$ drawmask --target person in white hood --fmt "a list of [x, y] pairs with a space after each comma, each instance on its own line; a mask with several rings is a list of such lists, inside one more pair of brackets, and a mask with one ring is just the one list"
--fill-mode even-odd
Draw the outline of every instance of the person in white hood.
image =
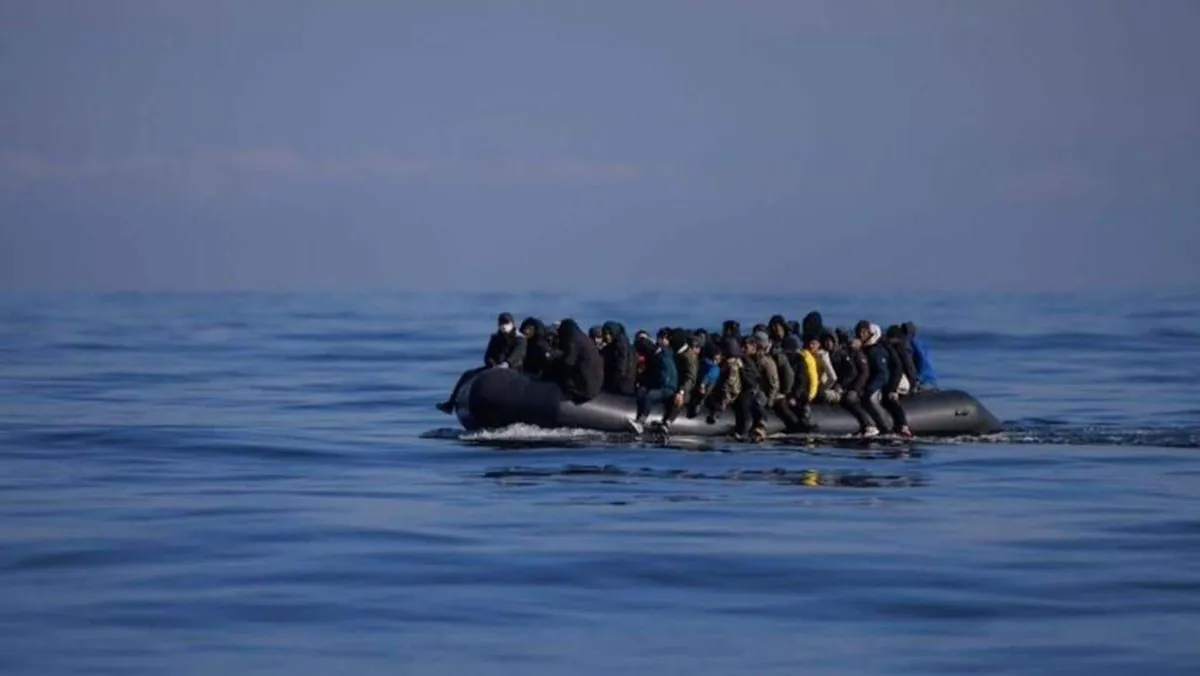
[[[912, 436], [904, 411], [898, 401], [898, 390], [899, 380], [903, 376], [896, 359], [890, 352], [887, 344], [882, 340], [883, 332], [879, 325], [862, 320], [855, 327], [855, 333], [861, 340], [868, 359], [870, 374], [864, 391], [863, 406], [880, 430], [889, 429], [887, 418], [884, 414], [884, 407], [890, 412], [895, 424], [890, 427], [903, 436]], [[888, 397], [885, 402], [885, 391]]]

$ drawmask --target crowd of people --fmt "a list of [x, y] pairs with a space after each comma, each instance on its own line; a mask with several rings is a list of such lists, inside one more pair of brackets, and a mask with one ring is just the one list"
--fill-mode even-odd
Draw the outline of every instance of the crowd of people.
[[775, 415], [789, 433], [819, 433], [811, 417], [812, 404], [822, 402], [842, 406], [857, 419], [863, 437], [872, 437], [889, 428], [887, 412], [893, 424], [890, 431], [903, 436], [913, 436], [899, 398], [920, 390], [937, 389], [937, 378], [928, 353], [912, 321], [883, 328], [864, 319], [850, 330], [826, 327], [819, 312], [811, 312], [798, 323], [778, 315], [744, 333], [738, 321], [726, 320], [718, 331], [663, 327], [654, 334], [639, 329], [630, 339], [623, 324], [611, 320], [584, 333], [575, 320], [567, 318], [548, 327], [536, 317], [527, 318], [517, 328], [510, 312], [498, 316], [498, 330], [489, 340], [482, 367], [463, 373], [448, 400], [437, 405], [442, 412], [453, 413], [458, 391], [469, 377], [486, 368], [517, 368], [535, 378], [556, 382], [565, 397], [580, 405], [604, 392], [636, 397], [636, 411], [628, 422], [632, 431], [643, 433], [653, 404], [662, 403], [663, 416], [650, 424], [666, 432], [680, 414], [692, 418], [704, 414], [711, 425], [719, 412], [732, 409], [735, 422], [730, 436], [759, 440], [766, 437], [765, 416]]

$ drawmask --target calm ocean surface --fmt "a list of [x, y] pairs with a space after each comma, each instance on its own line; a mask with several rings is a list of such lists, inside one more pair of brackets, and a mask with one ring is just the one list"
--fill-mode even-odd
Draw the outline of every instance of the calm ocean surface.
[[[417, 294], [0, 296], [0, 673], [9, 674], [784, 674], [1200, 674], [1200, 295], [801, 297], [665, 295], [620, 298]], [[833, 324], [913, 319], [921, 327], [945, 386], [967, 389], [1013, 429], [987, 439], [810, 447], [727, 445], [632, 446], [578, 431], [511, 430], [467, 436], [434, 408], [460, 371], [477, 364], [497, 312], [576, 317], [584, 327], [612, 317], [649, 330], [665, 323], [714, 326], [727, 317], [753, 324], [777, 311], [796, 318], [815, 307]]]

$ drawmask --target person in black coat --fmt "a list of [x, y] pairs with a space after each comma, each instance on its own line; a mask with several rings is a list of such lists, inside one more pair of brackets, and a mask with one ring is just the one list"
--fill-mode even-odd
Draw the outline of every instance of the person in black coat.
[[889, 376], [883, 391], [882, 403], [884, 407], [892, 417], [895, 427], [894, 431], [903, 436], [909, 437], [914, 436], [908, 424], [906, 413], [898, 401], [901, 395], [901, 382], [903, 378], [909, 377], [907, 371], [916, 371], [912, 368], [911, 357], [906, 365], [898, 349], [897, 342], [905, 339], [899, 326], [889, 327], [887, 336], [881, 343], [886, 350]]
[[774, 348], [778, 349], [782, 344], [784, 338], [793, 333], [788, 322], [782, 315], [776, 314], [771, 317], [767, 324], [768, 334], [772, 341]]
[[616, 394], [631, 395], [635, 393], [636, 370], [637, 362], [630, 342], [623, 325], [614, 321], [604, 322], [601, 331], [604, 345], [600, 352], [604, 362], [604, 390]]
[[485, 351], [483, 366], [464, 372], [457, 381], [448, 399], [436, 405], [438, 409], [447, 414], [453, 413], [456, 403], [458, 393], [465, 382], [475, 375], [489, 368], [505, 368], [522, 369], [526, 350], [526, 342], [524, 336], [516, 332], [512, 315], [507, 312], [498, 315], [498, 331], [492, 335]]
[[559, 343], [562, 354], [556, 369], [556, 380], [565, 397], [577, 404], [581, 404], [594, 398], [600, 393], [604, 382], [604, 365], [603, 360], [595, 344], [579, 327], [573, 319], [568, 318], [561, 321], [558, 331]]
[[[875, 423], [874, 430], [881, 431], [887, 428], [884, 410], [891, 414], [895, 426], [893, 430], [904, 436], [912, 436], [903, 408], [899, 404], [899, 387], [903, 374], [902, 366], [897, 355], [884, 336], [879, 325], [862, 320], [855, 327], [856, 336], [861, 340], [868, 359], [870, 375], [862, 399], [863, 407]], [[864, 436], [871, 436], [865, 432]]]
[[652, 389], [654, 372], [650, 366], [653, 362], [653, 358], [657, 350], [657, 345], [649, 336], [648, 332], [640, 329], [635, 335], [633, 344], [635, 388], [640, 386], [646, 389]]
[[523, 368], [524, 372], [537, 380], [545, 377], [548, 363], [551, 359], [554, 350], [547, 335], [546, 327], [540, 320], [534, 317], [527, 317], [520, 326], [520, 332], [526, 340], [526, 349]]
[[826, 331], [823, 322], [822, 315], [817, 311], [813, 311], [804, 316], [802, 321], [800, 334], [805, 335], [809, 335], [818, 336]]
[[893, 325], [888, 327], [885, 334], [889, 344], [895, 353], [902, 374], [907, 378], [909, 385], [909, 391], [916, 391], [919, 386], [919, 375], [915, 364], [913, 350], [910, 340], [903, 327], [899, 325]]
[[879, 430], [868, 416], [862, 403], [870, 373], [870, 367], [868, 358], [857, 335], [852, 337], [847, 333], [838, 329], [847, 347], [848, 363], [843, 364], [844, 371], [839, 372], [839, 383], [842, 387], [841, 405], [854, 416], [860, 427], [860, 433], [864, 436], [874, 436], [879, 434]]

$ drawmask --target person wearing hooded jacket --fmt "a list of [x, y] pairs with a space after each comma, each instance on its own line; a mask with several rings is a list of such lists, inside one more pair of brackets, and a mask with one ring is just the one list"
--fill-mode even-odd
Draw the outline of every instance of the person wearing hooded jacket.
[[804, 316], [800, 326], [801, 330], [799, 333], [803, 336], [805, 335], [818, 336], [825, 331], [822, 315], [817, 311], [813, 311]]
[[604, 390], [612, 393], [632, 396], [635, 392], [637, 360], [623, 325], [615, 321], [609, 321], [602, 324], [601, 331], [604, 345], [601, 352], [604, 363]]
[[605, 344], [601, 326], [597, 325], [589, 327], [588, 336], [593, 342], [598, 349], [602, 349]]
[[799, 337], [789, 331], [785, 330], [782, 336], [772, 342], [769, 355], [774, 359], [779, 378], [779, 391], [785, 401], [792, 391], [795, 384], [796, 374], [792, 363], [791, 356], [799, 348], [794, 348], [789, 352], [787, 346], [794, 344], [799, 345]]
[[739, 339], [741, 335], [740, 322], [731, 319], [723, 321], [720, 336], [723, 341], [731, 338]]
[[[741, 439], [748, 431], [753, 441], [765, 440], [767, 435], [764, 420], [766, 409], [769, 405], [767, 397], [774, 391], [778, 391], [778, 372], [773, 367], [774, 363], [767, 354], [771, 342], [765, 331], [756, 331], [745, 339], [743, 348], [742, 369], [742, 392], [734, 403], [735, 421], [734, 438]], [[747, 419], [750, 423], [750, 428], [746, 427]]]
[[819, 397], [828, 403], [835, 404], [840, 402], [844, 390], [842, 381], [844, 373], [853, 371], [853, 365], [849, 363], [848, 355], [844, 348], [839, 344], [837, 334], [827, 331], [820, 336], [821, 351], [828, 359], [830, 368], [832, 372], [832, 378], [826, 383], [826, 376], [822, 375], [822, 385]]
[[863, 349], [862, 340], [856, 335], [852, 337], [847, 333], [839, 329], [847, 348], [847, 362], [843, 364], [843, 370], [839, 372], [839, 381], [842, 387], [841, 405], [853, 415], [859, 424], [861, 435], [865, 437], [877, 436], [879, 431], [867, 414], [862, 404], [866, 386], [870, 373], [869, 361]]
[[747, 433], [760, 434], [765, 437], [765, 429], [763, 422], [762, 394], [761, 389], [763, 377], [753, 354], [755, 348], [746, 348], [738, 338], [732, 338], [731, 342], [739, 348], [736, 359], [740, 381], [738, 392], [731, 405], [734, 413], [735, 423], [730, 435], [735, 440], [743, 440]]
[[824, 397], [827, 392], [835, 387], [837, 382], [837, 373], [832, 361], [832, 356], [825, 347], [825, 343], [821, 338], [822, 335], [828, 335], [828, 331], [822, 334], [812, 334], [808, 337], [816, 338], [818, 349], [814, 356], [818, 373], [818, 388], [820, 396]]
[[[862, 342], [868, 358], [869, 374], [862, 402], [865, 410], [875, 423], [876, 431], [889, 428], [884, 415], [883, 401], [886, 389], [894, 382], [898, 384], [899, 375], [893, 380], [891, 367], [893, 360], [883, 339], [883, 333], [879, 325], [862, 320], [856, 325], [855, 332]], [[911, 432], [902, 420], [897, 420], [896, 431], [906, 436], [911, 436]]]
[[912, 433], [908, 425], [906, 413], [899, 402], [900, 396], [906, 393], [909, 384], [903, 359], [899, 354], [894, 341], [902, 338], [902, 333], [899, 327], [889, 327], [889, 336], [884, 340], [879, 342], [887, 349], [889, 376], [888, 381], [883, 390], [882, 405], [892, 417], [895, 431], [902, 436], [911, 437]]
[[788, 332], [774, 348], [767, 358], [772, 363], [763, 370], [770, 371], [772, 366], [778, 374], [776, 396], [770, 398], [769, 408], [784, 424], [785, 433], [806, 432], [808, 428], [802, 416], [798, 416], [792, 402], [797, 379], [792, 360], [798, 353], [801, 341], [796, 334]]
[[777, 364], [770, 353], [771, 347], [771, 341], [766, 331], [759, 331], [754, 333], [748, 341], [749, 355], [753, 360], [759, 376], [759, 385], [764, 405], [769, 407], [780, 395], [780, 381]]
[[643, 386], [638, 388], [636, 398], [637, 410], [634, 418], [629, 421], [630, 427], [637, 433], [641, 433], [652, 403], [660, 402], [665, 405], [674, 398], [679, 385], [675, 354], [670, 345], [671, 329], [664, 327], [657, 332], [656, 348], [646, 371], [652, 375], [646, 378]]
[[759, 413], [759, 422], [754, 431], [758, 437], [765, 438], [766, 431], [761, 419], [766, 410], [774, 411], [788, 427], [792, 426], [794, 420], [786, 406], [786, 396], [780, 375], [778, 363], [772, 353], [772, 343], [767, 331], [757, 331], [749, 342], [753, 348], [751, 355], [759, 374], [760, 395], [755, 403], [762, 409]]
[[662, 423], [665, 430], [676, 419], [679, 414], [689, 403], [693, 393], [697, 389], [699, 382], [699, 356], [698, 351], [692, 347], [690, 337], [687, 331], [681, 328], [671, 330], [670, 339], [670, 347], [673, 352], [675, 363], [678, 383], [674, 395], [665, 402], [665, 408]]
[[523, 336], [515, 332], [515, 327], [512, 314], [505, 312], [498, 317], [498, 331], [491, 336], [485, 352], [484, 361], [486, 367], [493, 367], [521, 369], [526, 349], [526, 344]]
[[512, 314], [505, 312], [498, 316], [498, 329], [490, 338], [484, 354], [484, 366], [464, 372], [457, 381], [448, 399], [435, 406], [441, 411], [450, 415], [454, 411], [458, 394], [464, 384], [468, 379], [489, 368], [505, 368], [522, 369], [526, 350], [526, 342], [524, 336], [516, 332]]
[[698, 332], [689, 339], [690, 349], [697, 355], [698, 363], [697, 384], [693, 389], [688, 402], [688, 417], [693, 418], [697, 416], [701, 406], [713, 390], [720, 376], [720, 353], [716, 343], [712, 341], [707, 333]]
[[536, 379], [545, 378], [547, 366], [553, 355], [553, 348], [547, 335], [545, 324], [535, 317], [527, 317], [520, 325], [520, 333], [524, 336], [526, 343], [526, 350], [523, 365], [524, 372]]
[[774, 345], [778, 346], [786, 336], [792, 333], [789, 323], [783, 315], [776, 314], [769, 319], [767, 325], [767, 332]]
[[554, 367], [555, 380], [562, 391], [564, 396], [578, 405], [595, 398], [600, 392], [603, 385], [603, 361], [595, 344], [580, 328], [575, 320], [568, 318], [561, 321], [558, 329], [559, 345], [562, 352]]
[[650, 338], [648, 332], [640, 329], [635, 335], [633, 343], [634, 361], [635, 387], [642, 387], [654, 379], [655, 375], [650, 367], [655, 352], [657, 348], [654, 340]]
[[808, 340], [812, 336], [794, 336], [793, 340], [786, 341], [787, 351], [791, 359], [795, 377], [789, 395], [789, 399], [794, 399], [793, 408], [805, 402], [812, 402], [820, 388], [820, 378], [815, 354], [807, 349]]
[[907, 337], [913, 356], [914, 365], [917, 372], [917, 383], [920, 389], [932, 390], [937, 389], [938, 383], [937, 375], [930, 360], [928, 349], [918, 335], [917, 325], [910, 321], [902, 325], [904, 332]]
[[[719, 361], [719, 375], [708, 397], [709, 413], [705, 421], [709, 424], [716, 424], [716, 414], [736, 405], [740, 401], [743, 390], [742, 375], [743, 365], [741, 344], [737, 338], [730, 337], [722, 340]], [[743, 411], [740, 415], [735, 407], [735, 414], [742, 422], [744, 432], [745, 417], [748, 411]]]
[[885, 335], [890, 353], [894, 356], [898, 368], [902, 375], [902, 381], [897, 390], [901, 395], [909, 394], [919, 388], [919, 378], [914, 362], [911, 344], [903, 329], [900, 325], [892, 325], [886, 330]]
[[820, 384], [816, 351], [820, 345], [815, 336], [798, 336], [793, 334], [786, 339], [786, 350], [792, 360], [795, 377], [793, 386], [787, 397], [786, 405], [793, 413], [796, 421], [791, 431], [800, 432], [815, 432], [819, 429], [811, 420], [811, 405], [817, 396]]

